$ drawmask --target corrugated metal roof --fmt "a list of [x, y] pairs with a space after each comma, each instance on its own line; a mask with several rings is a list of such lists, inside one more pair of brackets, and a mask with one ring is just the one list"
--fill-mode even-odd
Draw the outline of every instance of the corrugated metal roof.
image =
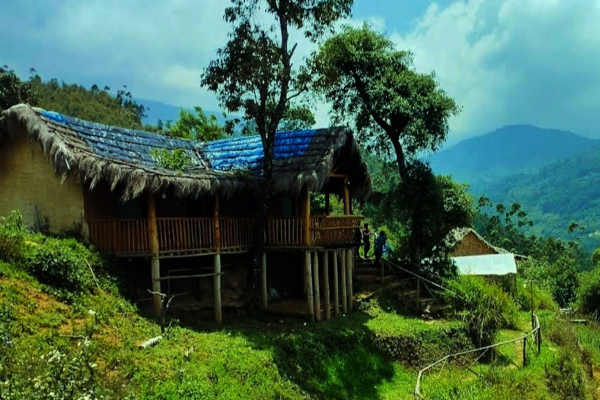
[[517, 270], [514, 254], [508, 253], [500, 254], [455, 257], [452, 258], [457, 266], [460, 273], [464, 275], [504, 275], [513, 273], [516, 274]]

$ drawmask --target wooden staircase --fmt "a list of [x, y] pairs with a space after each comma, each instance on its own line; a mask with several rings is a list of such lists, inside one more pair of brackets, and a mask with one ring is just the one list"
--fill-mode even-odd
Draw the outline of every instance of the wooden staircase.
[[377, 267], [372, 259], [355, 258], [355, 279], [362, 284], [362, 293], [357, 295], [357, 300], [365, 300], [382, 291], [386, 290], [391, 292], [400, 301], [405, 305], [414, 307], [419, 312], [423, 312], [424, 316], [436, 313], [447, 308], [447, 306], [441, 302], [439, 294], [435, 297], [433, 289], [434, 285], [441, 287], [423, 277], [383, 260], [382, 266]]

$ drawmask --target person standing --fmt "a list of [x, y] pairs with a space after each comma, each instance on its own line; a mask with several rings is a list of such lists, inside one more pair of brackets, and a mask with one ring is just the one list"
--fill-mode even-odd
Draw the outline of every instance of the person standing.
[[362, 232], [363, 243], [364, 253], [364, 258], [368, 260], [368, 253], [370, 250], [370, 238], [373, 234], [369, 229], [368, 224], [365, 223]]
[[375, 259], [375, 264], [378, 268], [380, 266], [381, 260], [386, 244], [387, 239], [385, 231], [381, 231], [379, 235], [375, 240], [375, 245], [374, 250], [376, 261]]

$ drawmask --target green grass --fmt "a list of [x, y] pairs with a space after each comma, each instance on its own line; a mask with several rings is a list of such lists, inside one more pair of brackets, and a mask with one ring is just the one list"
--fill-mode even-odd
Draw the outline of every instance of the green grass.
[[[451, 321], [426, 321], [410, 316], [393, 299], [384, 296], [361, 304], [358, 311], [327, 322], [317, 323], [289, 320], [282, 323], [276, 318], [260, 315], [229, 317], [224, 327], [190, 318], [175, 323], [166, 338], [154, 347], [140, 351], [138, 343], [160, 334], [160, 328], [153, 317], [146, 315], [120, 296], [113, 285], [74, 297], [66, 303], [51, 294], [52, 290], [13, 265], [0, 261], [0, 399], [42, 399], [54, 392], [54, 399], [89, 398], [152, 399], [412, 399], [418, 369], [450, 353], [473, 347], [466, 335], [464, 324]], [[511, 360], [519, 366], [521, 354], [517, 346], [502, 348], [500, 362], [475, 366], [482, 379], [454, 363], [428, 373], [423, 380], [423, 393], [430, 399], [561, 399], [556, 392], [580, 385], [579, 381], [552, 380], [562, 384], [549, 388], [548, 379], [548, 366], [556, 365], [561, 348], [574, 349], [571, 338], [579, 336], [582, 348], [598, 349], [600, 334], [595, 326], [582, 326], [574, 333], [549, 311], [539, 312], [545, 335], [542, 354], [538, 356], [529, 351], [531, 364], [524, 369], [513, 367]], [[568, 367], [589, 386], [592, 378], [580, 373], [585, 363], [583, 352], [572, 351], [577, 357], [560, 364], [560, 368]], [[531, 329], [529, 314], [521, 312], [517, 330], [500, 330], [498, 340], [514, 338]], [[595, 351], [590, 356], [596, 363], [600, 360]]]

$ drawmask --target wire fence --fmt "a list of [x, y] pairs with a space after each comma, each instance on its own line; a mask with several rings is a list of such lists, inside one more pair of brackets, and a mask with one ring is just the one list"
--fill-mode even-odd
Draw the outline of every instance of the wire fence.
[[467, 369], [477, 375], [473, 368], [482, 358], [488, 351], [493, 351], [497, 348], [521, 341], [523, 341], [522, 356], [522, 366], [527, 366], [527, 354], [528, 338], [531, 338], [529, 345], [538, 355], [541, 351], [542, 338], [541, 329], [537, 315], [532, 314], [532, 331], [518, 338], [496, 344], [458, 353], [447, 355], [441, 359], [427, 366], [419, 371], [414, 392], [414, 396], [416, 400], [425, 398], [421, 392], [421, 383], [425, 373], [435, 367], [441, 365], [442, 370], [449, 360], [475, 353], [481, 353]]

